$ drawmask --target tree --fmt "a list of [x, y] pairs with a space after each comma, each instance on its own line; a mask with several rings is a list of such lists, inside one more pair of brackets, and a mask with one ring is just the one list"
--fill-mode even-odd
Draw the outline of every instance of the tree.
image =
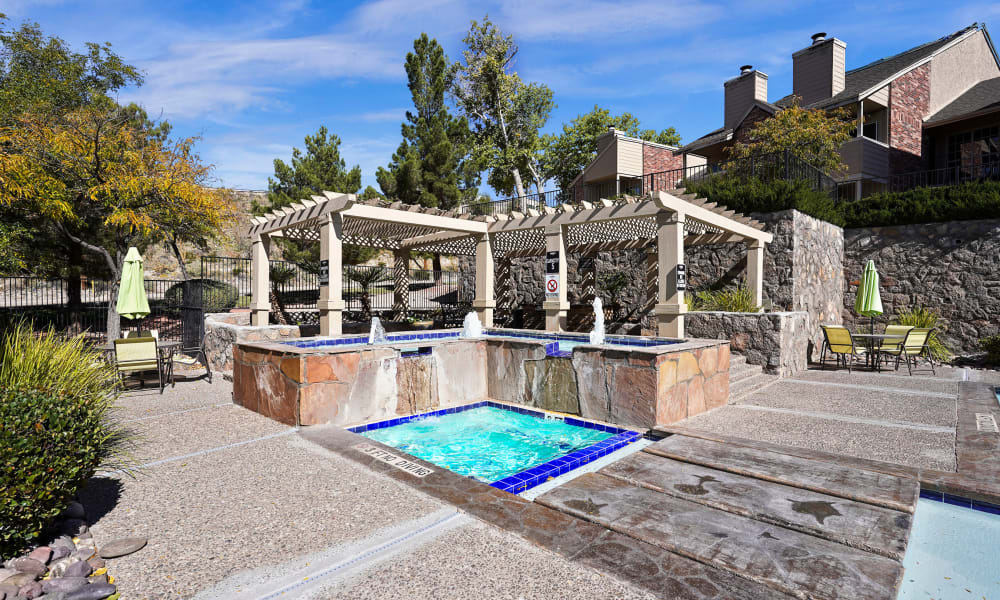
[[385, 277], [386, 272], [384, 267], [380, 266], [364, 267], [352, 266], [346, 269], [344, 275], [351, 281], [357, 284], [360, 289], [360, 296], [362, 307], [362, 320], [367, 321], [371, 320], [371, 289]]
[[651, 129], [641, 130], [638, 118], [627, 112], [617, 116], [612, 116], [609, 110], [595, 105], [591, 112], [579, 115], [563, 126], [561, 134], [546, 134], [542, 139], [542, 143], [545, 148], [541, 163], [544, 179], [555, 179], [560, 189], [568, 189], [571, 183], [597, 155], [597, 139], [612, 126], [626, 135], [658, 143], [675, 146], [679, 144], [680, 138], [672, 126], [659, 132]]
[[544, 179], [539, 164], [541, 141], [538, 131], [545, 124], [554, 105], [551, 90], [542, 84], [523, 82], [513, 68], [518, 49], [512, 36], [506, 36], [486, 17], [481, 24], [473, 21], [464, 41], [463, 62], [455, 64], [452, 92], [460, 108], [473, 128], [475, 139], [473, 154], [479, 166], [491, 170], [488, 182], [501, 193], [513, 192], [518, 196], [526, 195], [522, 171], [526, 172], [540, 193], [543, 189]]
[[842, 173], [847, 168], [841, 161], [840, 148], [850, 137], [850, 133], [856, 124], [846, 107], [830, 111], [819, 109], [803, 109], [796, 98], [791, 106], [780, 111], [771, 118], [757, 122], [749, 131], [745, 139], [737, 141], [729, 150], [730, 156], [735, 159], [748, 158], [786, 151], [828, 174]]
[[269, 267], [269, 277], [270, 285], [269, 296], [271, 311], [278, 323], [282, 325], [288, 325], [292, 320], [280, 295], [280, 287], [285, 285], [294, 279], [296, 275], [295, 269], [286, 265], [273, 265]]
[[444, 102], [450, 76], [448, 61], [439, 43], [424, 33], [413, 43], [414, 51], [407, 54], [405, 68], [415, 112], [406, 112], [406, 122], [401, 126], [403, 139], [387, 169], [378, 168], [377, 179], [383, 192], [389, 197], [411, 204], [450, 209], [462, 200], [476, 195], [475, 186], [467, 187], [465, 164], [471, 141], [471, 133], [466, 119], [453, 117]]
[[171, 141], [164, 136], [163, 128], [139, 118], [133, 109], [91, 106], [63, 113], [29, 113], [18, 116], [13, 124], [0, 127], [0, 204], [44, 219], [74, 243], [103, 260], [112, 277], [107, 332], [109, 339], [119, 336], [120, 326], [115, 300], [125, 253], [131, 245], [143, 246], [162, 237], [170, 223], [199, 220], [216, 229], [231, 211], [224, 196], [206, 189], [212, 167], [202, 164], [194, 149], [195, 137]]
[[[266, 206], [256, 203], [251, 207], [255, 214], [262, 215], [272, 210], [290, 205], [302, 199], [328, 191], [343, 193], [357, 193], [361, 186], [361, 168], [356, 165], [349, 170], [340, 154], [341, 139], [335, 134], [330, 134], [325, 126], [321, 126], [314, 135], [304, 136], [305, 151], [293, 147], [290, 166], [280, 159], [274, 159], [274, 177], [268, 180], [268, 202]], [[277, 242], [282, 249], [285, 259], [299, 264], [311, 272], [318, 272], [319, 243], [277, 238]], [[344, 244], [344, 261], [349, 264], [364, 261], [374, 255], [374, 250]]]

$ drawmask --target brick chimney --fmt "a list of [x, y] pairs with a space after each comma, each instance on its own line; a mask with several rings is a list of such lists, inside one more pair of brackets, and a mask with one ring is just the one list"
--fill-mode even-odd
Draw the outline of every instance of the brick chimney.
[[845, 85], [846, 43], [836, 38], [826, 38], [826, 32], [813, 34], [811, 45], [793, 54], [793, 94], [800, 97], [803, 106], [832, 97], [843, 90]]
[[725, 92], [724, 109], [724, 128], [733, 129], [739, 124], [739, 120], [746, 114], [755, 100], [765, 102], [767, 101], [767, 74], [756, 70], [750, 65], [740, 66], [740, 75], [724, 83]]

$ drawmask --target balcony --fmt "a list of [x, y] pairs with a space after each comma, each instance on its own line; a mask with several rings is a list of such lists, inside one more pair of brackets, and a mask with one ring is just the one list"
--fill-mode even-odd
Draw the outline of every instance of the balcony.
[[890, 176], [889, 181], [889, 190], [893, 192], [900, 192], [921, 187], [939, 187], [984, 180], [1000, 180], [1000, 156], [991, 156], [989, 157], [982, 157], [975, 161], [964, 165], [906, 173]]
[[847, 166], [847, 175], [861, 175], [867, 179], [878, 179], [883, 181], [889, 176], [889, 145], [867, 137], [856, 137], [845, 143], [840, 150], [842, 160]]

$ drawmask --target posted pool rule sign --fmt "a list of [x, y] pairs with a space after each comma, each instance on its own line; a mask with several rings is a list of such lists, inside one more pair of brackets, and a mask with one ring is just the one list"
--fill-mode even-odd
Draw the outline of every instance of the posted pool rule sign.
[[545, 296], [547, 300], [558, 300], [560, 283], [559, 276], [559, 251], [547, 251], [546, 255], [545, 270], [546, 274], [545, 281]]
[[685, 291], [687, 278], [686, 277], [686, 266], [683, 264], [678, 264], [676, 268], [676, 291]]
[[329, 261], [325, 259], [320, 260], [319, 285], [329, 285]]

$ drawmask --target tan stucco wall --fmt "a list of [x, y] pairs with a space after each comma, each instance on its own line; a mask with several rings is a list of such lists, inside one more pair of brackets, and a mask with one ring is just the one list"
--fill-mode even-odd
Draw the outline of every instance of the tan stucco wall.
[[643, 147], [642, 142], [634, 140], [618, 138], [616, 142], [618, 159], [618, 173], [626, 175], [642, 176], [643, 172]]
[[930, 100], [928, 116], [935, 113], [980, 81], [1000, 76], [1000, 71], [988, 46], [983, 31], [977, 32], [934, 57], [931, 62], [930, 75]]

